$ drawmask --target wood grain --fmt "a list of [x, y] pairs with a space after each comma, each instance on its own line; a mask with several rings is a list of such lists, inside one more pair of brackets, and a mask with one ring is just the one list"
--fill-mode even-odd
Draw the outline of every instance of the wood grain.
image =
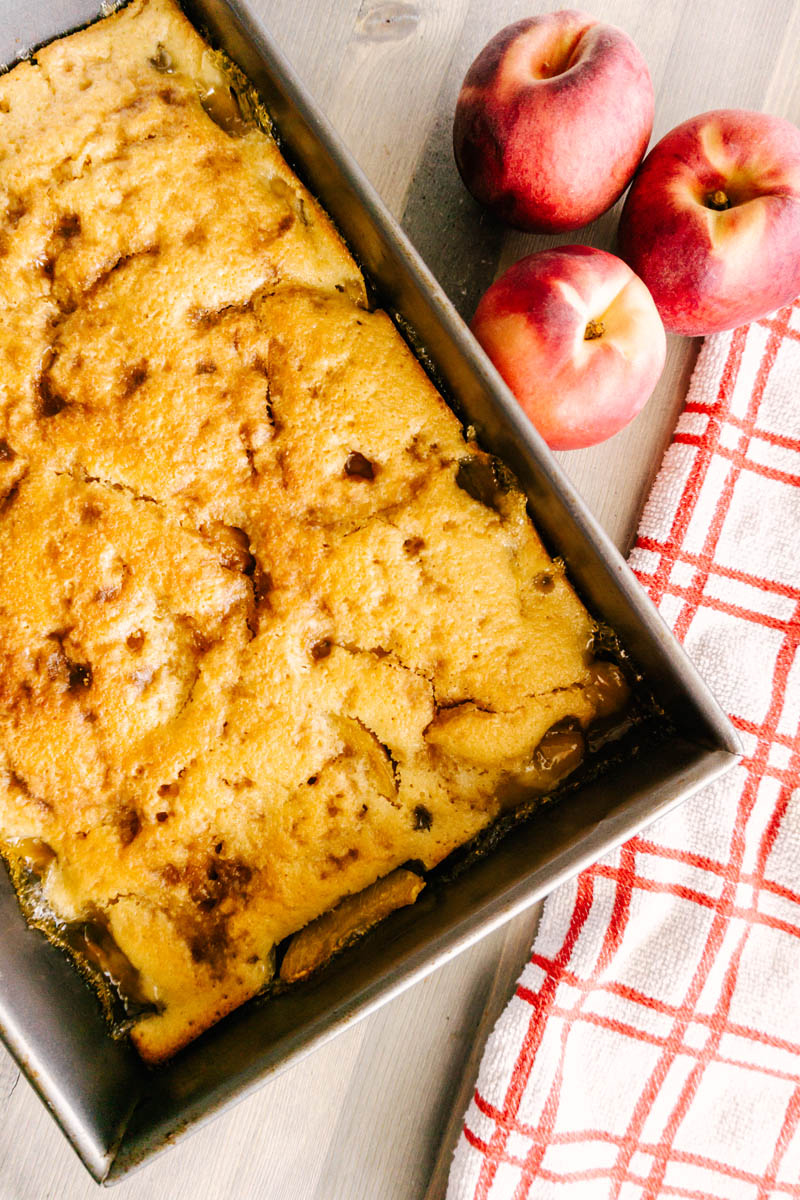
[[[518, 918], [268, 1085], [218, 1121], [117, 1187], [118, 1200], [216, 1200], [229, 1197], [289, 1200], [440, 1200], [446, 1188], [447, 1165], [487, 1032], [508, 997], [530, 944], [536, 913]], [[457, 177], [450, 146], [452, 112], [462, 74], [489, 36], [507, 22], [551, 7], [536, 0], [336, 0], [250, 0], [250, 9], [269, 29], [466, 318], [498, 269], [533, 249], [573, 239], [613, 249], [617, 215], [614, 210], [571, 239], [539, 238], [507, 233], [475, 207]], [[593, 14], [620, 24], [636, 39], [650, 66], [657, 92], [656, 136], [688, 116], [712, 107], [759, 107], [800, 123], [800, 0], [669, 0], [592, 0]], [[665, 374], [651, 402], [630, 428], [601, 447], [559, 457], [618, 545], [626, 547], [681, 405], [698, 346], [687, 339], [671, 339]], [[98, 1193], [47, 1113], [5, 1053], [0, 1050], [0, 1200], [88, 1200]]]

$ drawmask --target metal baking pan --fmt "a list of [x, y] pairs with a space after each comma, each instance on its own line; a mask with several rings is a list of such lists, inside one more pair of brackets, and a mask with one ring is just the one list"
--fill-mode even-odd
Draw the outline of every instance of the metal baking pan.
[[[676, 729], [670, 738], [537, 814], [442, 889], [429, 889], [413, 908], [394, 913], [375, 936], [340, 957], [319, 977], [281, 997], [247, 1003], [158, 1070], [147, 1070], [129, 1045], [111, 1040], [94, 996], [65, 957], [25, 924], [6, 873], [0, 870], [0, 1035], [96, 1181], [113, 1183], [183, 1135], [467, 947], [730, 767], [738, 759], [739, 745], [734, 731], [603, 531], [597, 525], [442, 291], [260, 26], [249, 14], [244, 0], [185, 0], [187, 15], [253, 80], [274, 119], [286, 155], [335, 220], [375, 286], [378, 297], [424, 355], [463, 417], [476, 427], [480, 442], [514, 469], [528, 494], [534, 519], [553, 550], [566, 559], [571, 577], [594, 614], [614, 628], [641, 668]], [[0, 62], [11, 63], [27, 50], [101, 16], [102, 0], [6, 0], [0, 31]]]

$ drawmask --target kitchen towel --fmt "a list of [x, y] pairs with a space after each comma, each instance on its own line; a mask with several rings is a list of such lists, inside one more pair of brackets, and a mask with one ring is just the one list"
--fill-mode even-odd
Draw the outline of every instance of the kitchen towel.
[[511, 1000], [489, 1039], [450, 1173], [447, 1200], [777, 1200], [800, 1195], [800, 421], [800, 301], [767, 318], [706, 340], [693, 375], [687, 402], [643, 515], [630, 565], [732, 719], [744, 746], [741, 765], [548, 897], [532, 953]]

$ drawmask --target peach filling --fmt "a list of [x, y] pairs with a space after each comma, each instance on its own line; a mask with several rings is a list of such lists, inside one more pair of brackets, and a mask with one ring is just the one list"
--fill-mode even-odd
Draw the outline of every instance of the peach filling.
[[[534, 752], [532, 763], [537, 775], [537, 790], [550, 791], [580, 765], [586, 753], [586, 739], [581, 725], [576, 719], [568, 717], [554, 724], [544, 735]], [[591, 700], [594, 710], [591, 726], [604, 723], [622, 713], [630, 697], [630, 687], [622, 671], [616, 664], [608, 662], [595, 662], [590, 669], [590, 680], [585, 690], [586, 697]]]
[[542, 777], [541, 782], [548, 790], [577, 768], [583, 760], [585, 749], [585, 742], [581, 729], [576, 721], [568, 718], [553, 725], [542, 738], [534, 753], [533, 764]]
[[102, 913], [87, 918], [64, 922], [52, 912], [44, 892], [43, 881], [50, 867], [57, 859], [56, 852], [45, 842], [33, 836], [6, 843], [4, 849], [12, 867], [33, 877], [26, 881], [22, 895], [28, 895], [24, 906], [29, 920], [47, 933], [55, 942], [71, 951], [78, 963], [91, 974], [102, 978], [117, 998], [124, 1014], [121, 1020], [111, 1013], [115, 1033], [125, 1033], [132, 1022], [142, 1015], [159, 1011], [159, 1006], [151, 1000], [144, 990], [140, 973], [117, 944]]
[[232, 137], [240, 137], [247, 133], [250, 126], [243, 116], [238, 96], [232, 86], [212, 86], [199, 98], [206, 113], [223, 131]]
[[397, 909], [414, 903], [426, 883], [417, 873], [399, 868], [363, 890], [342, 900], [336, 907], [313, 921], [292, 937], [280, 969], [280, 979], [286, 983], [293, 983], [305, 978], [324, 964], [334, 955]]
[[63, 935], [65, 944], [89, 970], [102, 976], [119, 998], [125, 1012], [126, 1020], [115, 1024], [117, 1033], [126, 1031], [130, 1023], [145, 1014], [159, 1012], [161, 1007], [152, 1001], [144, 990], [140, 973], [116, 943], [102, 916], [97, 919], [71, 923], [67, 926]]
[[51, 847], [41, 840], [33, 837], [21, 839], [9, 846], [9, 850], [23, 867], [37, 876], [42, 877], [56, 856]]
[[595, 662], [590, 669], [590, 681], [588, 685], [587, 692], [595, 707], [595, 719], [607, 718], [620, 712], [628, 702], [631, 689], [620, 667], [613, 662]]

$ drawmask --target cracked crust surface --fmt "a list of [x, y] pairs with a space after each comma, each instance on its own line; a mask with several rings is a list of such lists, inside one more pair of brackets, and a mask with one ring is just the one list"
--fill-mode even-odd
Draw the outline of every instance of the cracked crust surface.
[[61, 921], [100, 921], [139, 975], [142, 992], [160, 1009], [134, 1026], [133, 1038], [145, 1059], [159, 1062], [262, 987], [274, 969], [274, 946], [340, 902], [413, 859], [430, 868], [492, 820], [515, 789], [545, 788], [549, 777], [536, 747], [559, 720], [584, 728], [601, 708], [588, 649], [593, 622], [547, 554], [503, 470], [471, 444], [385, 314], [367, 311], [362, 277], [327, 217], [291, 172], [269, 136], [240, 121], [215, 57], [169, 0], [134, 0], [125, 10], [48, 47], [0, 78], [0, 363], [0, 838], [5, 847], [42, 842], [53, 852], [43, 876], [46, 898]]

